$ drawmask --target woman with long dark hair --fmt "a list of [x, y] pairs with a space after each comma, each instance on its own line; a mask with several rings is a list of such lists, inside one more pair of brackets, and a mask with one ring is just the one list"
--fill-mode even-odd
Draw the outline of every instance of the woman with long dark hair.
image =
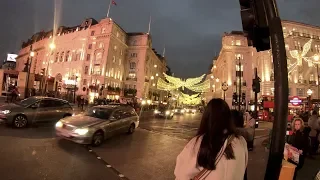
[[196, 135], [185, 147], [182, 152], [178, 155], [175, 170], [174, 172], [177, 180], [188, 180], [192, 179], [211, 180], [243, 180], [248, 160], [248, 153], [246, 141], [243, 137], [237, 134], [231, 118], [231, 112], [226, 102], [221, 99], [212, 99], [208, 104], [204, 111], [200, 126]]

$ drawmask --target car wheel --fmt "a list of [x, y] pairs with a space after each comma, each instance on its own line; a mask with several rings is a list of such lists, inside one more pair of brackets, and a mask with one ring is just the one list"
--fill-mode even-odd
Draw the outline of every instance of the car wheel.
[[13, 126], [16, 128], [25, 128], [27, 126], [28, 122], [26, 116], [22, 115], [17, 115], [16, 117], [15, 115], [13, 122]]
[[135, 129], [135, 124], [131, 124], [128, 130], [128, 134], [130, 134], [134, 133]]
[[96, 146], [100, 146], [102, 143], [104, 139], [104, 136], [102, 132], [101, 131], [97, 131], [99, 132], [94, 133], [92, 140], [92, 145], [96, 147]]

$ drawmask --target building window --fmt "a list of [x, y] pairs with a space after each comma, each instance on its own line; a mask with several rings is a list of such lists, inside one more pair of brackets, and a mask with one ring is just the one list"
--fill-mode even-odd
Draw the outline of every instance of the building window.
[[134, 73], [129, 73], [129, 78], [134, 79], [132, 78], [136, 78], [136, 74]]
[[314, 81], [315, 81], [314, 75], [312, 73], [309, 78], [309, 81], [313, 82]]
[[116, 61], [116, 57], [114, 55], [112, 60], [114, 64]]
[[89, 61], [90, 61], [91, 55], [89, 54], [87, 54], [87, 56], [86, 60]]
[[95, 31], [91, 31], [91, 36], [94, 36], [95, 35]]
[[241, 54], [235, 54], [235, 58], [238, 59], [243, 59], [243, 55]]
[[76, 53], [76, 55], [74, 59], [74, 61], [80, 60], [81, 54], [82, 53]]
[[137, 44], [137, 40], [133, 40], [131, 44], [133, 45], [131, 46], [136, 46]]
[[92, 49], [92, 44], [89, 44], [88, 47], [88, 49]]
[[302, 88], [297, 88], [297, 96], [301, 97], [304, 96], [304, 89]]
[[239, 46], [241, 45], [241, 40], [236, 40], [236, 45]]
[[[236, 71], [243, 71], [243, 66], [242, 64], [239, 69], [239, 65], [237, 65], [236, 64]], [[240, 68], [241, 68], [241, 69], [240, 70]]]
[[137, 53], [131, 53], [131, 57], [137, 57]]
[[105, 45], [101, 42], [100, 42], [98, 47], [101, 48], [105, 47], [103, 46]]
[[57, 62], [59, 61], [59, 52], [56, 53], [55, 62]]
[[303, 76], [300, 74], [298, 78], [298, 82], [301, 83], [303, 83]]
[[116, 32], [116, 37], [119, 37], [119, 32]]
[[83, 72], [87, 75], [89, 71], [89, 67], [87, 66], [85, 66], [85, 72]]
[[231, 44], [233, 47], [234, 45], [234, 41], [232, 39]]
[[87, 79], [83, 79], [83, 85], [87, 85]]
[[70, 60], [70, 51], [67, 51], [65, 59], [66, 62]]
[[101, 52], [100, 52], [96, 54], [95, 60], [95, 64], [101, 64], [102, 54]]
[[130, 62], [130, 69], [136, 69], [136, 63], [134, 62]]
[[123, 55], [123, 50], [121, 49], [120, 51], [120, 55]]
[[64, 60], [64, 53], [63, 51], [60, 55], [60, 61], [63, 62]]
[[101, 31], [102, 34], [106, 33], [106, 28], [104, 26]]
[[112, 68], [110, 74], [111, 77], [113, 77], [114, 73], [114, 68]]
[[115, 52], [117, 50], [117, 46], [115, 44], [114, 48]]
[[101, 66], [94, 66], [94, 74], [96, 75], [100, 75], [101, 74], [100, 67]]
[[119, 65], [121, 65], [122, 61], [122, 59], [119, 59]]

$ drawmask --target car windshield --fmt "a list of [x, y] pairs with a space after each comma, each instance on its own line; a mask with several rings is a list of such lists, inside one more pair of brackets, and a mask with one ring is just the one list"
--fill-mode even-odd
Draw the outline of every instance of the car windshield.
[[31, 98], [27, 98], [19, 102], [15, 102], [18, 104], [22, 106], [28, 106], [33, 104], [38, 101], [38, 99], [33, 97], [29, 97]]
[[93, 107], [86, 111], [85, 116], [86, 116], [102, 119], [109, 119], [110, 116], [112, 112], [112, 109], [105, 108]]

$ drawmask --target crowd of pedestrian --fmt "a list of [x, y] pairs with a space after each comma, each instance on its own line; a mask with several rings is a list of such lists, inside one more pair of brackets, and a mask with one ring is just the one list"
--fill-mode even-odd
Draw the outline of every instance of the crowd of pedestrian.
[[[178, 156], [176, 160], [176, 165], [174, 173], [177, 180], [213, 180], [217, 179], [232, 180], [242, 180], [247, 178], [248, 150], [253, 148], [254, 133], [250, 130], [254, 132], [255, 120], [248, 111], [243, 114], [236, 110], [230, 110], [226, 102], [221, 99], [212, 99], [208, 104], [204, 111], [200, 126], [195, 137], [191, 139]], [[287, 143], [298, 149], [300, 154], [299, 159], [294, 175], [294, 179], [296, 179], [298, 171], [303, 167], [305, 158], [307, 154], [316, 155], [319, 145], [320, 120], [317, 112], [314, 111], [308, 120], [308, 126], [304, 127], [304, 122], [302, 118], [297, 116], [292, 122], [293, 133]]]

